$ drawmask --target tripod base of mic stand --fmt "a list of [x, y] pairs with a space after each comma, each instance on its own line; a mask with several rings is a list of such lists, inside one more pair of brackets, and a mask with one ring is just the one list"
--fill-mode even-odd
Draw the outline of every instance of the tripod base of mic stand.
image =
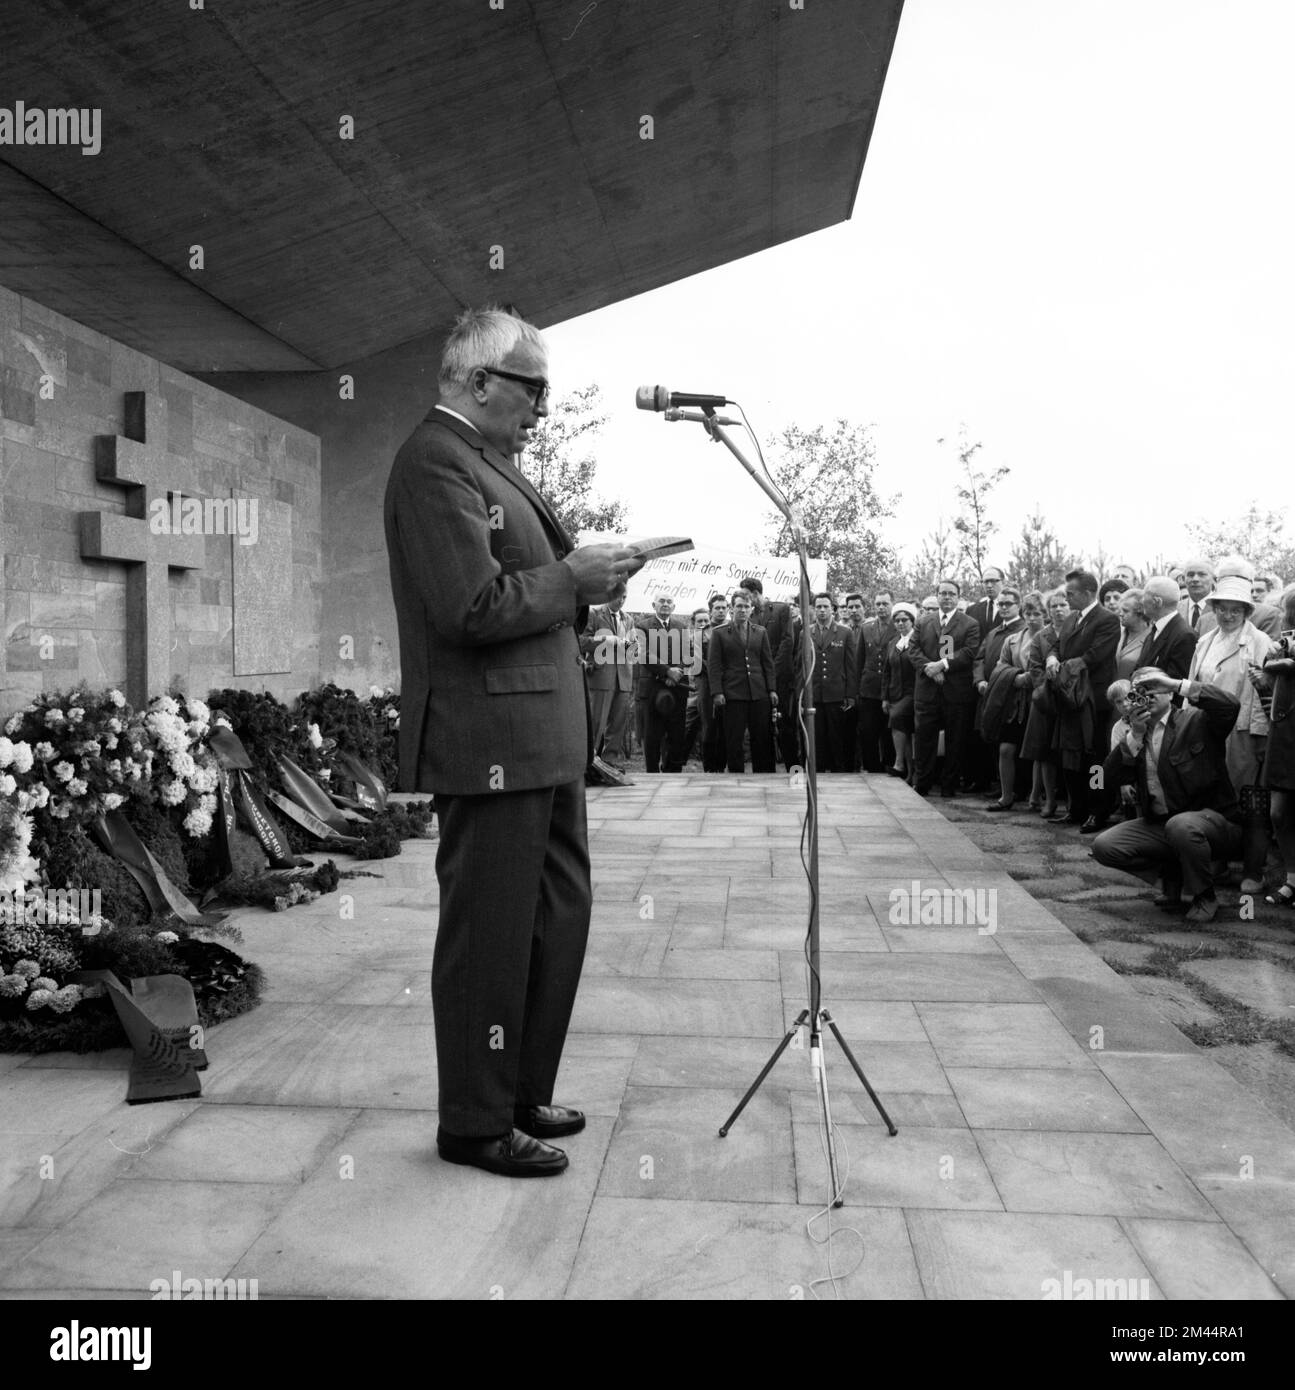
[[[830, 1014], [823, 1008], [811, 1022], [811, 1063], [822, 1110], [827, 1143], [833, 1207], [842, 1207], [844, 1199], [838, 1174], [825, 1062], [822, 1053], [821, 1023], [828, 1026], [862, 1084], [887, 1128], [890, 1137], [894, 1137], [898, 1132]], [[738, 1105], [718, 1131], [719, 1137], [726, 1137], [737, 1119], [802, 1027], [810, 1018], [810, 1010], [804, 1009], [798, 1016]]]

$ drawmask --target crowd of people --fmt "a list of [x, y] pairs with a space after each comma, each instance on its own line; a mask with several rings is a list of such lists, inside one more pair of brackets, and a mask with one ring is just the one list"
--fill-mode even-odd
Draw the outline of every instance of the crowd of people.
[[[794, 602], [771, 602], [753, 577], [682, 619], [669, 595], [657, 596], [651, 614], [625, 615], [622, 600], [593, 611], [582, 641], [596, 751], [613, 762], [641, 747], [648, 772], [679, 772], [695, 754], [705, 771], [768, 772], [805, 764], [799, 706], [806, 637], [813, 647], [811, 704], [817, 769], [825, 773], [871, 772], [904, 779], [921, 795], [985, 795], [988, 812], [1030, 811], [1091, 836], [1096, 859], [1160, 883], [1159, 905], [1200, 924], [1217, 915], [1216, 882], [1230, 859], [1242, 861], [1241, 893], [1295, 907], [1295, 587], [1232, 556], [1216, 564], [1202, 557], [1145, 580], [1122, 564], [1105, 581], [1078, 567], [1054, 591], [1023, 591], [995, 567], [983, 571], [983, 594], [973, 600], [955, 578], [942, 579], [920, 603], [895, 602], [891, 593], [815, 594], [808, 616]], [[1285, 880], [1263, 891], [1270, 855], [1280, 859]]]

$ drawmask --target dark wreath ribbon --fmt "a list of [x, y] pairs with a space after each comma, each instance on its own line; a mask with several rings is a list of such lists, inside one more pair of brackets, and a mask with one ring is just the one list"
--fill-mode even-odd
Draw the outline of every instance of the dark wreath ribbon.
[[124, 865], [138, 883], [154, 913], [172, 913], [189, 927], [213, 926], [223, 920], [224, 914], [203, 914], [171, 881], [161, 865], [139, 838], [133, 827], [118, 809], [97, 817], [91, 824], [92, 832], [106, 852]]
[[209, 731], [208, 741], [219, 764], [217, 791], [218, 810], [217, 829], [217, 853], [223, 856], [220, 866], [225, 873], [232, 872], [229, 848], [229, 837], [240, 811], [275, 868], [295, 868], [300, 866], [289, 846], [284, 833], [268, 809], [250, 778], [251, 760], [241, 742], [231, 729], [218, 724]]

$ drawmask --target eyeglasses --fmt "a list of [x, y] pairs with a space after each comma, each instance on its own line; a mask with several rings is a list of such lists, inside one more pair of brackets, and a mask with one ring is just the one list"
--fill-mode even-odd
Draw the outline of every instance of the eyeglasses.
[[948, 590], [944, 591], [938, 591], [938, 597], [952, 597], [957, 598], [959, 596], [957, 591]]
[[493, 368], [481, 368], [487, 373], [519, 383], [528, 389], [528, 395], [532, 405], [537, 407], [549, 398], [551, 390], [550, 384], [545, 379], [531, 377]]

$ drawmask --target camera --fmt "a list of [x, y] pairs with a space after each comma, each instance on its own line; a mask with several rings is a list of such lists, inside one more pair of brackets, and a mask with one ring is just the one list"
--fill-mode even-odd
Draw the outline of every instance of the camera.
[[1154, 693], [1141, 686], [1132, 686], [1125, 698], [1131, 713], [1140, 713], [1149, 710], [1155, 698]]

